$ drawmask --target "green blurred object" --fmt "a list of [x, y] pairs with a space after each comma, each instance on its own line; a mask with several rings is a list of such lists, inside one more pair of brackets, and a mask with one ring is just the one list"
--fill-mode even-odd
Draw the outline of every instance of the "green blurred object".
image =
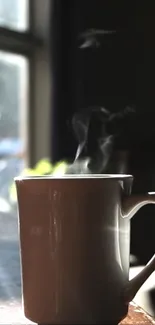
[[52, 174], [53, 168], [53, 167], [49, 159], [44, 159], [40, 161], [35, 165], [35, 168], [34, 168], [38, 175]]
[[[57, 163], [53, 166], [49, 159], [48, 158], [44, 158], [37, 163], [34, 168], [26, 168], [22, 171], [21, 176], [40, 176], [47, 175], [62, 176], [64, 175], [68, 165], [67, 162], [63, 161], [61, 161]], [[9, 195], [10, 193], [10, 200], [13, 204], [17, 202], [17, 197], [15, 184], [14, 181], [10, 188]]]
[[59, 161], [61, 162], [56, 163], [53, 169], [53, 171], [52, 175], [57, 176], [61, 176], [65, 174], [68, 164], [64, 161]]
[[29, 168], [25, 168], [21, 174], [21, 176], [37, 176], [38, 174], [36, 170], [34, 169]]

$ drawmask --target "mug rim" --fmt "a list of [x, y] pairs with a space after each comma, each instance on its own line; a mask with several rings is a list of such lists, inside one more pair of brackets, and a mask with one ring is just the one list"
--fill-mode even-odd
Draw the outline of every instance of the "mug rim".
[[133, 175], [127, 174], [66, 174], [62, 175], [27, 175], [29, 176], [24, 175], [18, 176], [14, 178], [14, 181], [33, 180], [48, 180], [57, 179], [61, 180], [70, 179], [74, 180], [76, 179], [80, 180], [85, 179], [115, 179], [119, 180], [131, 178], [133, 179]]

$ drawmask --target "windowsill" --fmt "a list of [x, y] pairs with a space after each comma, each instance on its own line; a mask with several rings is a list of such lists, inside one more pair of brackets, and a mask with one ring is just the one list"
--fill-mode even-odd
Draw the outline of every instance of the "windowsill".
[[31, 321], [24, 317], [24, 313], [21, 304], [16, 302], [10, 302], [12, 303], [8, 303], [0, 304], [0, 324], [7, 325], [9, 324], [14, 325], [23, 325], [36, 324], [32, 322]]

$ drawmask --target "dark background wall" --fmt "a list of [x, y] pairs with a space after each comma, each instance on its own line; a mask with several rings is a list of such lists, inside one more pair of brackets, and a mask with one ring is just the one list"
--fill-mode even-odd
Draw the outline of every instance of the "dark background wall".
[[[81, 0], [54, 0], [52, 8], [51, 31], [51, 46], [53, 89], [53, 101], [52, 105], [53, 113], [52, 142], [52, 159], [56, 161], [65, 158], [73, 160], [77, 144], [72, 133], [70, 122], [73, 113], [79, 109], [94, 105], [104, 106], [112, 111], [117, 111], [128, 105], [134, 105], [139, 115], [136, 125], [132, 126], [130, 132], [133, 138], [139, 137], [138, 144], [132, 154], [130, 165], [130, 172], [134, 174], [135, 179], [133, 191], [138, 192], [155, 190], [155, 133], [154, 129], [155, 115], [155, 36], [155, 5], [150, 3], [148, 5], [139, 1], [129, 2], [125, 1]], [[138, 255], [141, 263], [145, 263], [154, 251], [155, 245], [154, 233], [155, 225], [155, 209], [152, 205], [139, 212], [132, 222], [132, 233], [131, 248], [132, 252]], [[79, 33], [91, 28], [110, 30], [116, 30], [116, 34], [102, 38], [101, 45], [98, 49], [79, 49], [78, 37]]]
[[[129, 104], [136, 105], [136, 109], [141, 111], [152, 110], [154, 103], [154, 55], [155, 49], [153, 45], [154, 29], [154, 7], [144, 5], [135, 1], [134, 5], [125, 1], [104, 1], [100, 0], [96, 1], [68, 0], [64, 2], [61, 0], [53, 1], [52, 14], [52, 45], [51, 49], [52, 53], [52, 61], [55, 90], [54, 104], [55, 108], [55, 118], [54, 123], [59, 122], [55, 127], [54, 131], [61, 140], [57, 142], [53, 153], [55, 161], [65, 156], [72, 157], [75, 145], [70, 137], [70, 129], [66, 127], [68, 121], [75, 110], [92, 105], [102, 105], [112, 110], [120, 109]], [[106, 36], [102, 38], [101, 46], [97, 50], [93, 49], [81, 50], [78, 47], [78, 34], [90, 28], [117, 30], [116, 35]], [[53, 141], [56, 142], [56, 135]]]

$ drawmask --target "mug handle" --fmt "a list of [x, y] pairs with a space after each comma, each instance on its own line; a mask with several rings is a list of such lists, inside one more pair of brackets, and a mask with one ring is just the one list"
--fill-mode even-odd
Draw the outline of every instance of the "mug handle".
[[[127, 197], [124, 197], [122, 203], [122, 217], [125, 218], [131, 219], [142, 206], [149, 204], [155, 204], [155, 192], [150, 192], [145, 195], [131, 195]], [[127, 304], [131, 301], [132, 301], [138, 291], [143, 284], [148, 278], [155, 270], [155, 255], [154, 255], [140, 273], [133, 278], [133, 279], [129, 280], [124, 292], [124, 297]]]

